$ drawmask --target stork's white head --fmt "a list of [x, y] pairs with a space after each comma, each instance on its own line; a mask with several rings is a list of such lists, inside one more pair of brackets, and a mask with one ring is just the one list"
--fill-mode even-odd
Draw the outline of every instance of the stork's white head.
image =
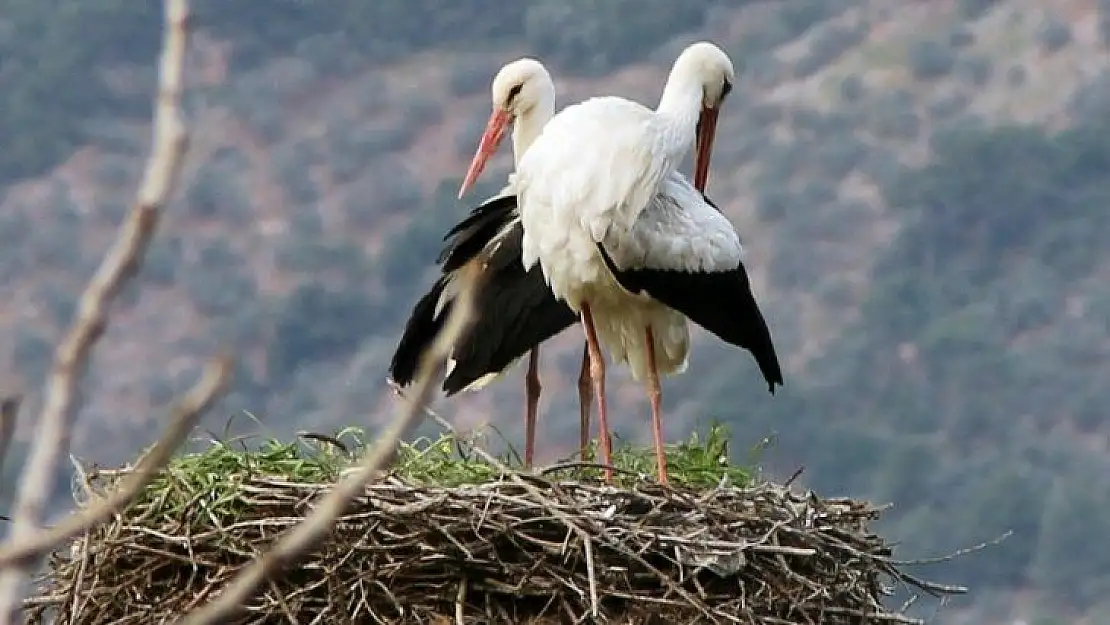
[[493, 108], [503, 110], [513, 118], [523, 117], [530, 113], [536, 106], [553, 100], [554, 86], [551, 76], [543, 64], [536, 59], [525, 57], [512, 62], [502, 67], [494, 77], [491, 87], [491, 101]]
[[544, 122], [554, 114], [554, 85], [550, 74], [540, 61], [525, 57], [512, 62], [502, 67], [495, 76], [491, 86], [491, 97], [492, 111], [478, 148], [460, 188], [459, 195], [460, 199], [479, 177], [488, 161], [499, 145], [509, 124], [515, 121], [518, 125], [524, 120], [534, 116], [542, 109], [546, 116]]
[[672, 75], [681, 76], [700, 85], [703, 96], [703, 107], [717, 109], [730, 92], [735, 81], [735, 69], [730, 57], [719, 47], [711, 42], [701, 41], [690, 45], [678, 57], [672, 69]]
[[[668, 88], [677, 95], [687, 91], [701, 94], [701, 111], [698, 119], [695, 137], [695, 163], [694, 186], [704, 192], [707, 182], [710, 159], [720, 108], [732, 89], [735, 79], [735, 69], [730, 57], [718, 46], [705, 40], [689, 45], [675, 61], [668, 82]], [[664, 100], [668, 96], [665, 89]], [[661, 101], [660, 109], [665, 105]]]

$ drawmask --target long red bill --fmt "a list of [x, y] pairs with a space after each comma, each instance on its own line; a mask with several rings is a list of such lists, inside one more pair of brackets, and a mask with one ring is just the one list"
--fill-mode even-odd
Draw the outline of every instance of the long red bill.
[[457, 197], [461, 199], [477, 180], [480, 176], [490, 158], [495, 152], [502, 139], [511, 119], [509, 112], [501, 109], [495, 109], [491, 114], [479, 143], [477, 150], [469, 166]]
[[698, 123], [695, 141], [694, 186], [699, 191], [704, 192], [707, 186], [710, 162], [719, 112], [717, 108], [706, 107], [703, 111]]

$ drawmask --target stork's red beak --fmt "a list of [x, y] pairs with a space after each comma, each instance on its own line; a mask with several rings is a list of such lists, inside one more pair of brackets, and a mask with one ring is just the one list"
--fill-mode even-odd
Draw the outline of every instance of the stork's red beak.
[[458, 196], [460, 200], [479, 178], [490, 157], [494, 154], [511, 120], [510, 112], [498, 108], [492, 112], [480, 141], [478, 148], [469, 166], [468, 170], [460, 188]]
[[697, 190], [702, 192], [706, 189], [713, 143], [715, 135], [719, 111], [717, 107], [704, 107], [697, 125], [695, 143], [694, 185]]

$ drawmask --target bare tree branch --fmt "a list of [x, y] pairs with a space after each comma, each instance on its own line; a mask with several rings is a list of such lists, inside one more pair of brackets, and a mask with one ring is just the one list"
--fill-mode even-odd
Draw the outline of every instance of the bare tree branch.
[[265, 580], [308, 551], [331, 531], [336, 521], [346, 510], [352, 499], [361, 493], [393, 455], [396, 443], [410, 431], [424, 408], [435, 381], [439, 378], [451, 349], [469, 325], [473, 316], [474, 292], [479, 287], [480, 272], [476, 265], [470, 265], [462, 277], [459, 296], [454, 302], [446, 323], [434, 342], [422, 356], [411, 399], [403, 398], [395, 417], [386, 429], [379, 435], [373, 448], [367, 452], [355, 471], [347, 473], [326, 496], [321, 499], [312, 513], [275, 543], [271, 549], [233, 579], [214, 601], [200, 607], [184, 617], [179, 625], [207, 625], [229, 622]]
[[181, 445], [203, 415], [226, 389], [231, 377], [233, 364], [231, 357], [223, 356], [210, 363], [198, 381], [175, 406], [170, 425], [154, 446], [141, 460], [136, 467], [108, 496], [69, 516], [49, 529], [43, 529], [18, 540], [9, 540], [0, 546], [0, 567], [25, 564], [28, 559], [41, 557], [67, 540], [118, 513], [131, 503], [159, 471], [166, 466], [176, 449]]
[[0, 473], [2, 471], [8, 450], [9, 451], [15, 431], [19, 410], [22, 400], [22, 396], [18, 395], [13, 395], [0, 398]]
[[[52, 371], [44, 395], [44, 405], [37, 421], [39, 427], [21, 480], [13, 517], [12, 540], [21, 541], [36, 532], [51, 494], [59, 457], [67, 451], [77, 408], [78, 388], [93, 346], [107, 326], [109, 307], [120, 290], [136, 273], [159, 220], [161, 209], [169, 198], [178, 178], [188, 141], [180, 111], [187, 32], [188, 0], [165, 0], [165, 30], [159, 70], [159, 83], [154, 115], [152, 148], [136, 202], [113, 244], [82, 294], [72, 326], [56, 349]], [[0, 570], [0, 625], [9, 623], [29, 563]]]

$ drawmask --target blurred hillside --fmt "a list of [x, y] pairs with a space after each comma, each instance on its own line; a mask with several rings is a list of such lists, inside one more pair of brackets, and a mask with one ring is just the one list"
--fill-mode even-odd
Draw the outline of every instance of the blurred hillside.
[[[272, 431], [325, 430], [382, 416], [392, 403], [383, 382], [385, 365], [411, 304], [430, 282], [442, 233], [474, 202], [503, 185], [510, 159], [506, 148], [477, 191], [460, 203], [453, 196], [489, 111], [488, 84], [499, 65], [524, 54], [537, 55], [553, 69], [562, 105], [602, 92], [654, 103], [678, 49], [693, 38], [711, 38], [727, 49], [744, 70], [719, 127], [710, 193], [742, 231], [748, 266], [788, 369], [787, 387], [768, 397], [750, 358], [705, 340], [693, 352], [690, 375], [666, 381], [667, 431], [673, 439], [711, 418], [727, 421], [743, 444], [774, 435], [770, 469], [786, 474], [803, 464], [808, 487], [896, 502], [889, 532], [905, 542], [903, 556], [947, 551], [1016, 531], [1003, 545], [952, 564], [946, 572], [977, 591], [967, 602], [936, 617], [943, 623], [1109, 622], [1110, 548], [1098, 539], [1110, 524], [1110, 323], [1110, 83], [1110, 0], [793, 0], [752, 4], [738, 0], [535, 0], [502, 4], [421, 0], [238, 3], [194, 0], [198, 36], [190, 60], [188, 107], [194, 135], [184, 182], [135, 290], [123, 300], [95, 359], [74, 454], [99, 463], [119, 462], [153, 439], [165, 401], [188, 384], [216, 345], [237, 345], [243, 357], [234, 392], [219, 411], [227, 419], [247, 409]], [[6, 296], [0, 306], [0, 360], [12, 364], [4, 382], [37, 391], [57, 336], [131, 199], [145, 154], [160, 8], [116, 0], [2, 0], [0, 16], [0, 128], [6, 147], [0, 154], [0, 271]], [[575, 328], [544, 351], [542, 427], [547, 459], [571, 451], [581, 336]], [[519, 439], [523, 367], [484, 393], [443, 404], [465, 424], [487, 419]], [[642, 389], [614, 370], [611, 394], [619, 435], [646, 439], [648, 407]]]

